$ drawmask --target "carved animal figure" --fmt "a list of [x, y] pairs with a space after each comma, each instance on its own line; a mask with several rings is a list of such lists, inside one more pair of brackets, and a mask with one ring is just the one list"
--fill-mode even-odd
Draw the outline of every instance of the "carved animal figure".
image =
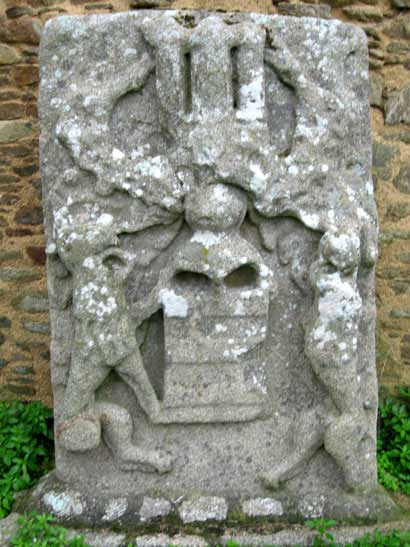
[[102, 427], [104, 439], [122, 469], [139, 469], [162, 472], [168, 471], [172, 465], [169, 455], [137, 448], [131, 443], [132, 427], [131, 417], [126, 409], [114, 404], [95, 403], [95, 393], [112, 369], [132, 388], [140, 405], [150, 418], [159, 413], [159, 403], [143, 366], [132, 323], [129, 318], [123, 285], [129, 269], [125, 255], [117, 246], [119, 242], [110, 224], [110, 215], [103, 213], [95, 223], [82, 224], [70, 223], [67, 219], [71, 217], [66, 210], [61, 215], [58, 238], [58, 253], [73, 277], [73, 311], [75, 332], [70, 371], [62, 408], [63, 420], [58, 429], [58, 437], [62, 447], [72, 451], [87, 451], [99, 445]]

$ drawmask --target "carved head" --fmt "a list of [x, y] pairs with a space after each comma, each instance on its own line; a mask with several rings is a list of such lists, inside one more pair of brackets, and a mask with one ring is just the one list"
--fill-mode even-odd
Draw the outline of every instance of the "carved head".
[[73, 226], [70, 225], [62, 227], [59, 232], [58, 245], [58, 249], [60, 256], [68, 269], [73, 270], [84, 264], [84, 261], [88, 258], [97, 256], [110, 247], [117, 246], [119, 242], [114, 231], [106, 225], [91, 224], [85, 224]]
[[333, 266], [338, 270], [346, 274], [352, 273], [358, 266], [360, 259], [360, 239], [357, 234], [346, 229], [344, 232], [327, 232], [322, 238], [320, 242], [320, 252], [324, 260]]
[[197, 188], [190, 192], [185, 201], [185, 219], [193, 230], [225, 231], [233, 228], [238, 229], [244, 218], [246, 213], [246, 199], [243, 193], [234, 187], [223, 184], [214, 184], [208, 186]]

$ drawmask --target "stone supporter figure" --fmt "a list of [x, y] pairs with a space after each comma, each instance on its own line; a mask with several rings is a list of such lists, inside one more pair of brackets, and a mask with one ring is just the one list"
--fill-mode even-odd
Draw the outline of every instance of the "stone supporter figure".
[[133, 326], [129, 319], [123, 285], [129, 271], [125, 255], [117, 246], [119, 242], [109, 222], [113, 217], [103, 213], [96, 222], [72, 224], [63, 219], [60, 225], [57, 241], [59, 255], [73, 277], [74, 344], [68, 381], [65, 392], [62, 413], [63, 418], [57, 433], [61, 445], [67, 450], [83, 452], [98, 447], [102, 435], [121, 469], [166, 472], [171, 468], [171, 460], [168, 454], [148, 450], [134, 446], [131, 441], [133, 425], [130, 414], [124, 407], [113, 404], [96, 402], [95, 393], [112, 370], [132, 389], [140, 405], [150, 418], [154, 419], [160, 408], [157, 398], [143, 366]]
[[324, 435], [324, 446], [344, 471], [346, 484], [352, 489], [361, 488], [366, 482], [370, 485], [374, 482], [373, 469], [370, 465], [360, 469], [351, 462], [360, 454], [362, 461], [370, 460], [371, 441], [360, 390], [360, 376], [358, 372], [358, 353], [359, 327], [362, 310], [362, 299], [359, 293], [357, 278], [360, 259], [360, 238], [346, 228], [344, 232], [328, 232], [322, 237], [319, 247], [319, 258], [312, 266], [310, 276], [315, 293], [315, 297], [311, 316], [307, 326], [305, 345], [305, 353], [309, 358], [313, 369], [319, 380], [327, 390], [336, 409], [336, 414], [330, 413], [326, 420]]
[[[305, 335], [305, 353], [316, 376], [326, 391], [332, 404], [325, 414], [314, 412], [309, 416], [311, 431], [304, 445], [298, 446], [293, 453], [261, 479], [268, 488], [278, 489], [287, 481], [301, 473], [316, 451], [323, 445], [343, 471], [345, 483], [349, 490], [359, 490], [367, 486], [371, 487], [375, 480], [375, 468], [370, 465], [357, 466], [358, 456], [364, 463], [374, 457], [369, 426], [365, 413], [370, 401], [363, 403], [358, 362], [358, 343], [360, 336], [359, 328], [362, 314], [362, 302], [357, 281], [360, 258], [360, 239], [357, 234], [346, 227], [343, 231], [328, 231], [322, 237], [319, 244], [319, 256], [310, 266], [309, 278], [314, 294], [313, 305], [304, 325]], [[277, 242], [279, 255], [284, 265], [290, 262], [289, 253], [293, 240]], [[299, 266], [295, 252], [294, 257], [296, 264], [291, 264], [290, 276], [300, 289], [305, 289], [301, 282]], [[315, 429], [314, 423], [320, 423], [321, 427]]]

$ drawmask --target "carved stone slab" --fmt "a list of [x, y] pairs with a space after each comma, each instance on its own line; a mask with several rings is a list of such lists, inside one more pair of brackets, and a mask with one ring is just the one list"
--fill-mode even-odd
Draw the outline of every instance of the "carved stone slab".
[[94, 521], [163, 517], [174, 510], [184, 522], [225, 519], [237, 508], [247, 515], [286, 518], [292, 516], [379, 517], [392, 507], [377, 488], [376, 453], [377, 389], [374, 348], [374, 267], [377, 255], [377, 218], [370, 172], [371, 160], [366, 36], [360, 29], [333, 20], [203, 12], [141, 11], [137, 13], [57, 18], [47, 23], [41, 48], [41, 147], [52, 327], [52, 370], [56, 416], [57, 482], [52, 493], [43, 486], [43, 504], [55, 511], [65, 494], [70, 517]]

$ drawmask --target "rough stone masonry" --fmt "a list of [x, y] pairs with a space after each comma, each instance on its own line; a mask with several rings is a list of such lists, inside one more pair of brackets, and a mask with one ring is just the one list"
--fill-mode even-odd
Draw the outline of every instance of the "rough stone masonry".
[[254, 14], [213, 14], [208, 12], [142, 11], [112, 15], [57, 18], [46, 24], [41, 47], [41, 147], [52, 337], [51, 357], [56, 419], [56, 473], [37, 487], [36, 501], [62, 518], [83, 523], [145, 523], [154, 518], [177, 518], [184, 523], [223, 521], [239, 513], [251, 518], [301, 519], [322, 516], [338, 518], [389, 518], [396, 508], [377, 485], [376, 456], [377, 387], [374, 348], [374, 268], [377, 257], [377, 215], [370, 172], [371, 160], [367, 43], [364, 31], [339, 21]]

